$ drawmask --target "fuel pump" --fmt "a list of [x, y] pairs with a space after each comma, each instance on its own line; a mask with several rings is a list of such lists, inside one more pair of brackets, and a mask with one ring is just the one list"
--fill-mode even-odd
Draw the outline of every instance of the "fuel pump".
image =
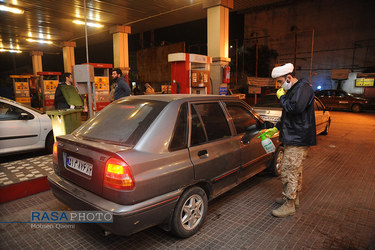
[[44, 111], [56, 109], [54, 107], [54, 100], [55, 92], [59, 82], [59, 77], [61, 74], [61, 72], [37, 72], [37, 75], [39, 75], [39, 87], [41, 90], [43, 107]]
[[90, 118], [94, 116], [96, 111], [96, 99], [94, 93], [95, 93], [94, 74], [94, 68], [92, 65], [88, 64], [83, 64], [81, 65], [74, 65], [73, 68], [73, 75], [74, 83], [77, 89], [79, 94], [88, 96], [87, 97], [87, 107], [89, 115]]
[[173, 53], [168, 55], [168, 60], [171, 64], [171, 90], [172, 94], [180, 93], [183, 94], [210, 94], [210, 65], [212, 62], [212, 58], [208, 56], [200, 55], [196, 54], [180, 53]]
[[30, 106], [31, 106], [30, 89], [30, 82], [31, 76], [29, 75], [10, 75], [10, 77], [13, 81], [14, 95], [17, 102]]
[[95, 91], [96, 111], [100, 111], [101, 110], [109, 104], [110, 104], [110, 99], [109, 92], [110, 94], [109, 81], [109, 69], [113, 68], [113, 64], [93, 63], [89, 63], [89, 65], [92, 65], [94, 69], [94, 77]]

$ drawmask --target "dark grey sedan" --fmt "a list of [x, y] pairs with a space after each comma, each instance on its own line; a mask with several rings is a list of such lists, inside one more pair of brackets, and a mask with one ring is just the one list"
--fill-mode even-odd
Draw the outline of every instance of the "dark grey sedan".
[[156, 225], [181, 237], [188, 237], [196, 233], [203, 223], [207, 211], [208, 201], [225, 192], [258, 173], [268, 168], [273, 174], [278, 175], [283, 149], [279, 144], [277, 135], [272, 138], [277, 150], [271, 154], [266, 153], [257, 137], [260, 130], [271, 127], [272, 123], [266, 122], [245, 103], [237, 98], [211, 95], [149, 95], [127, 97], [114, 102], [80, 127], [70, 135], [58, 137], [54, 147], [54, 167], [55, 173], [48, 178], [53, 193], [61, 201], [73, 209], [81, 211], [94, 210], [113, 212], [113, 224], [100, 224], [106, 231], [121, 235], [128, 235]]

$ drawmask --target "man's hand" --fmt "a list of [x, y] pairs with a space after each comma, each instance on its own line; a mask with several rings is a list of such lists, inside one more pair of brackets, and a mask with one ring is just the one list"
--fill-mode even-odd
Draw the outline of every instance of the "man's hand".
[[[279, 131], [276, 127], [272, 127], [274, 128], [267, 129], [264, 133], [263, 132], [262, 135], [264, 134], [266, 137], [270, 138], [276, 133]], [[261, 136], [260, 134], [258, 137], [259, 139]]]
[[276, 93], [278, 99], [280, 99], [282, 95], [285, 95], [285, 92], [283, 88], [280, 88]]

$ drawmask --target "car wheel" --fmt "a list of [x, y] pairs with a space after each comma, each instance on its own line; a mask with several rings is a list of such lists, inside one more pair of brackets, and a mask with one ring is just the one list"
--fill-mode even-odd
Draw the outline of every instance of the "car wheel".
[[197, 232], [202, 225], [204, 221], [206, 215], [208, 204], [207, 196], [205, 192], [202, 188], [195, 186], [185, 191], [180, 198], [177, 204], [173, 215], [172, 226], [171, 230], [173, 234], [179, 237], [186, 238], [191, 236]]
[[275, 176], [280, 176], [281, 172], [281, 167], [284, 154], [284, 148], [283, 146], [279, 146], [275, 153], [275, 154], [269, 169], [270, 169], [272, 175]]
[[362, 108], [360, 104], [353, 104], [351, 109], [352, 111], [352, 112], [356, 113], [360, 112]]
[[329, 131], [330, 125], [330, 120], [329, 120], [326, 125], [325, 130], [320, 134], [324, 135], [327, 135]]
[[53, 152], [53, 148], [54, 140], [53, 132], [51, 130], [47, 136], [45, 144], [45, 151], [49, 154], [51, 154]]

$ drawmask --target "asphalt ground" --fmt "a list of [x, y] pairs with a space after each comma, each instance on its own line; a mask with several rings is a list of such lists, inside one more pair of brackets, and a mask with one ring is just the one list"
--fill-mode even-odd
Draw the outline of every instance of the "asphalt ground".
[[[187, 239], [176, 238], [156, 227], [149, 229], [128, 237], [112, 235], [104, 236], [100, 227], [94, 224], [54, 224], [41, 228], [34, 224], [26, 223], [8, 223], [18, 221], [30, 221], [31, 211], [58, 211], [67, 210], [66, 206], [61, 203], [48, 191], [1, 204], [0, 209], [0, 249], [49, 249], [53, 248], [74, 249], [78, 248], [85, 249], [244, 249], [375, 249], [375, 113], [331, 112], [332, 124], [328, 136], [318, 136], [318, 145], [310, 148], [309, 154], [304, 164], [304, 181], [300, 207], [294, 216], [283, 219], [272, 217], [271, 210], [279, 206], [273, 201], [280, 196], [282, 187], [280, 178], [275, 178], [266, 173], [262, 173], [245, 182], [209, 203], [208, 211], [205, 223], [197, 234]], [[29, 164], [32, 158], [17, 160]], [[41, 157], [53, 157], [49, 155]], [[4, 168], [2, 162], [0, 168]]]

